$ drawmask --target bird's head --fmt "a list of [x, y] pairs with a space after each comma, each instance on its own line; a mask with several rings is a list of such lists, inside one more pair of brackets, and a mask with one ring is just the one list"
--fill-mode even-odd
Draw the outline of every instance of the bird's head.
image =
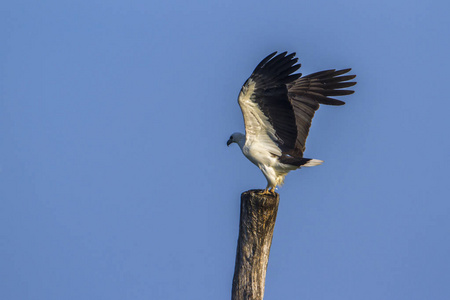
[[245, 135], [241, 133], [237, 132], [232, 134], [227, 142], [227, 146], [228, 146], [233, 143], [236, 143], [240, 145], [240, 146], [244, 144], [245, 142]]

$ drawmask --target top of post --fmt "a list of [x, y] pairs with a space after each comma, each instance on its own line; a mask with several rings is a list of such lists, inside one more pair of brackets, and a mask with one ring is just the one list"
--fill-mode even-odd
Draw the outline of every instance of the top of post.
[[273, 193], [269, 193], [263, 194], [264, 190], [260, 189], [253, 189], [255, 190], [250, 190], [246, 191], [241, 194], [241, 200], [246, 200], [251, 202], [259, 206], [265, 207], [278, 206], [279, 202], [279, 194], [277, 193], [271, 194]]

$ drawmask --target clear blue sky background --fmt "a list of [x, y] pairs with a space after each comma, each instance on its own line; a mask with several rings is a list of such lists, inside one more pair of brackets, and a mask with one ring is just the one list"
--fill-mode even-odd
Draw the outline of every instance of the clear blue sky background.
[[325, 160], [324, 165], [291, 173], [280, 191], [281, 199], [266, 282], [266, 299], [450, 299], [450, 259], [449, 100], [450, 6], [448, 1], [129, 1], [57, 1], [7, 1], [0, 5], [0, 239], [0, 299], [230, 299], [238, 228], [240, 193], [248, 189], [265, 187], [266, 181], [260, 171], [243, 157], [236, 145], [227, 149], [225, 144], [231, 132], [243, 130], [243, 119], [236, 100], [240, 87], [259, 61], [273, 51], [296, 51], [305, 74], [330, 68], [352, 67], [357, 79], [356, 94], [346, 97], [347, 106], [321, 108], [314, 119], [305, 156]]

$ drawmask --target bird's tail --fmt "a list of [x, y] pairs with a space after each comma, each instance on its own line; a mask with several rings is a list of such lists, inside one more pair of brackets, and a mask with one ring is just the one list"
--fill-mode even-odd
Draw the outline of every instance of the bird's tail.
[[288, 155], [283, 155], [279, 157], [279, 161], [283, 164], [285, 164], [293, 166], [296, 168], [305, 167], [310, 167], [319, 165], [324, 162], [322, 160], [306, 158], [299, 157], [295, 157]]
[[300, 166], [301, 167], [310, 167], [320, 165], [324, 162], [322, 160], [314, 159], [302, 158], [302, 162]]

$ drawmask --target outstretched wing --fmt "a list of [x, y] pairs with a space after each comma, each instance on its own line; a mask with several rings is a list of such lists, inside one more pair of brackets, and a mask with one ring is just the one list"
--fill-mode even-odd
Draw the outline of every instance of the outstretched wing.
[[295, 115], [297, 134], [295, 145], [296, 152], [300, 152], [302, 156], [305, 149], [305, 144], [315, 111], [319, 108], [319, 104], [334, 105], [342, 105], [346, 103], [328, 96], [340, 96], [352, 94], [355, 91], [342, 89], [353, 86], [357, 83], [349, 81], [355, 78], [357, 75], [342, 75], [348, 73], [351, 68], [340, 70], [328, 70], [315, 73], [302, 77], [293, 82], [287, 84], [289, 102], [290, 102], [293, 108]]
[[302, 74], [291, 74], [300, 68], [294, 53], [287, 55], [287, 51], [277, 55], [275, 51], [260, 62], [242, 88], [238, 99], [244, 118], [246, 133], [246, 139], [264, 144], [266, 148], [274, 154], [279, 156], [283, 153], [293, 155], [292, 151], [294, 150], [297, 142], [297, 134], [296, 117], [290, 100], [289, 99], [287, 86], [293, 84]]

